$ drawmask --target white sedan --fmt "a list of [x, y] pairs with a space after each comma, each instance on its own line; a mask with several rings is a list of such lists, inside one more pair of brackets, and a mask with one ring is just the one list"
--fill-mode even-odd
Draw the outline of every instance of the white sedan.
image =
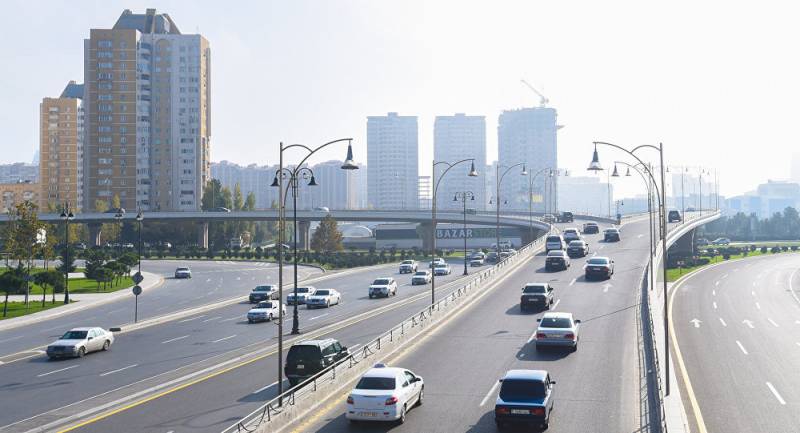
[[423, 404], [424, 395], [424, 380], [407, 369], [388, 367], [383, 364], [378, 364], [365, 373], [347, 398], [346, 418], [351, 421], [395, 421], [404, 422], [408, 411], [414, 406]]
[[255, 307], [248, 311], [247, 318], [249, 323], [253, 323], [263, 321], [271, 321], [281, 315], [281, 309], [284, 317], [286, 313], [286, 306], [276, 301], [263, 301], [258, 303]]
[[333, 289], [320, 289], [306, 298], [306, 305], [307, 309], [319, 307], [329, 307], [332, 305], [336, 305], [340, 304], [341, 298], [341, 294], [337, 291]]
[[84, 327], [73, 329], [64, 334], [61, 338], [48, 346], [46, 352], [50, 359], [61, 357], [81, 357], [90, 352], [104, 350], [108, 350], [114, 341], [114, 337], [113, 333], [102, 328], [96, 327]]
[[451, 274], [452, 270], [452, 269], [449, 264], [445, 263], [439, 263], [441, 264], [436, 264], [433, 270], [434, 275], [438, 276], [447, 275]]
[[536, 333], [536, 337], [535, 346], [537, 350], [545, 346], [566, 347], [575, 352], [578, 347], [580, 326], [581, 320], [576, 320], [571, 313], [559, 312], [548, 312], [540, 319], [536, 319], [539, 323]]

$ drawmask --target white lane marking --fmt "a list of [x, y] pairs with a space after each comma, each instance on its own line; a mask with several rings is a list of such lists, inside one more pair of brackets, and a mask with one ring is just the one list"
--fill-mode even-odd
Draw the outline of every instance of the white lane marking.
[[761, 310], [761, 307], [759, 302], [756, 302], [755, 304], [757, 308], [757, 309]]
[[202, 323], [204, 323], [215, 320], [223, 318], [220, 316], [216, 316], [202, 321]]
[[265, 386], [254, 391], [252, 394], [257, 394], [263, 391], [276, 385], [277, 385], [278, 382], [277, 381], [273, 383]]
[[577, 280], [577, 278], [573, 278], [569, 284], [569, 286], [573, 286]]
[[208, 291], [206, 296], [209, 296], [213, 294], [213, 291], [209, 292]]
[[534, 340], [536, 335], [536, 331], [534, 331], [531, 335], [527, 341], [527, 343], [529, 343]]
[[209, 278], [205, 281], [207, 282], [211, 282], [211, 279]]
[[718, 280], [715, 282], [715, 286], [719, 286], [720, 285], [720, 281]]
[[717, 303], [716, 302], [712, 302], [713, 308], [715, 309], [719, 308], [717, 306]]
[[48, 375], [60, 372], [74, 368], [78, 367], [80, 365], [75, 365], [68, 367], [51, 371], [46, 373], [44, 373], [37, 375], [37, 377], [41, 377], [48, 376]]
[[723, 327], [727, 327], [727, 325], [725, 321], [721, 318], [719, 318], [719, 320], [721, 323]]
[[800, 342], [796, 342], [796, 345], [800, 347]]
[[728, 277], [728, 274], [727, 273], [725, 274], [720, 278], [723, 279], [724, 279]]
[[216, 340], [212, 341], [212, 343], [216, 343], [230, 339], [234, 338], [238, 335], [235, 334], [233, 335]]
[[481, 401], [479, 406], [484, 406], [490, 397], [494, 394], [498, 387], [500, 383], [499, 381], [498, 381], [494, 383], [494, 384], [486, 395]]
[[767, 319], [773, 326], [778, 327], [780, 326], [770, 318]]
[[603, 292], [605, 293], [609, 291], [609, 288], [613, 287], [610, 283], [606, 283], [603, 287]]
[[742, 323], [746, 324], [749, 328], [754, 329], [753, 322], [749, 320], [745, 319]]
[[767, 387], [769, 388], [772, 393], [781, 405], [786, 405], [785, 401], [778, 392], [775, 388], [770, 382], [766, 382]]
[[237, 277], [236, 280], [239, 281], [241, 280], [241, 277]]
[[133, 364], [119, 369], [114, 370], [104, 373], [100, 374], [100, 377], [103, 377], [112, 374], [122, 371], [132, 368], [136, 367], [139, 365], [137, 364]]
[[754, 291], [751, 291], [751, 295], [755, 297], [756, 297], [756, 295]]
[[602, 245], [597, 249], [601, 250], [606, 246], [604, 245]]
[[122, 311], [124, 310], [122, 309], [115, 309], [110, 311], [109, 311], [105, 314], [107, 315], [111, 315], [117, 312]]
[[314, 320], [328, 315], [330, 313], [324, 313], [324, 314], [310, 318], [309, 320]]
[[637, 238], [642, 238], [643, 236], [643, 234], [639, 234], [638, 236], [637, 234]]
[[254, 278], [253, 276], [251, 280], [255, 281], [255, 276]]
[[560, 299], [557, 299], [553, 305], [552, 305], [551, 309], [555, 309], [558, 305], [560, 303]]
[[174, 338], [166, 340], [161, 342], [161, 344], [164, 344], [180, 340], [184, 339], [189, 337], [189, 335], [185, 335], [183, 336]]
[[0, 340], [0, 343], [6, 342], [21, 338], [23, 337], [23, 335], [19, 335], [14, 337], [13, 337], [2, 340]]
[[712, 296], [716, 296], [716, 290], [712, 289]]
[[757, 282], [755, 281], [753, 281], [752, 285], [755, 287], [757, 284]]
[[748, 353], [747, 351], [740, 342], [741, 341], [736, 340], [736, 343], [744, 354], [747, 355], [748, 355]]
[[235, 320], [240, 319], [240, 316], [236, 316], [234, 317], [222, 320], [219, 322], [226, 322]]
[[185, 319], [178, 321], [178, 323], [182, 323], [191, 321], [204, 317], [208, 316], [206, 315], [201, 315], [197, 316]]

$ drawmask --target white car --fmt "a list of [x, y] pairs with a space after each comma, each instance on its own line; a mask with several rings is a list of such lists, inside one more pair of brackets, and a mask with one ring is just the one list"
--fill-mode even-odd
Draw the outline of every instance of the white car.
[[430, 262], [429, 267], [430, 268], [435, 268], [437, 264], [442, 264], [446, 263], [444, 259], [442, 258], [435, 258]]
[[432, 279], [431, 272], [427, 270], [423, 270], [421, 271], [417, 271], [414, 275], [411, 280], [412, 285], [429, 284]]
[[537, 349], [541, 347], [548, 346], [567, 347], [574, 351], [578, 348], [580, 324], [582, 321], [574, 319], [572, 313], [558, 312], [549, 312], [544, 314], [542, 318], [537, 320], [539, 324], [536, 334], [536, 340], [535, 344]]
[[483, 266], [485, 263], [485, 259], [482, 257], [474, 257], [476, 258], [472, 258], [469, 262], [471, 267], [472, 266], [475, 267], [479, 266]]
[[253, 323], [263, 321], [271, 321], [281, 316], [281, 310], [284, 318], [286, 314], [286, 306], [276, 301], [263, 301], [258, 303], [255, 307], [248, 311], [247, 318], [249, 323]]
[[581, 236], [577, 228], [568, 228], [563, 230], [562, 234], [564, 242], [568, 244], [572, 241], [581, 239]]
[[114, 337], [113, 333], [102, 328], [98, 327], [82, 327], [72, 329], [66, 333], [58, 340], [49, 345], [46, 350], [47, 355], [51, 359], [62, 357], [81, 357], [90, 352], [104, 350], [108, 350], [114, 341]]
[[329, 307], [332, 305], [338, 305], [341, 301], [341, 294], [337, 290], [331, 289], [319, 289], [313, 294], [307, 297], [305, 301], [307, 309], [319, 307]]
[[382, 364], [378, 364], [363, 375], [347, 398], [347, 406], [345, 416], [349, 421], [395, 421], [404, 422], [408, 411], [415, 406], [422, 405], [424, 398], [424, 381], [421, 377], [406, 369], [386, 366]]
[[449, 264], [445, 263], [441, 263], [436, 265], [435, 266], [433, 270], [434, 274], [434, 275], [438, 276], [451, 274], [452, 270], [452, 269]]
[[417, 271], [418, 267], [418, 263], [414, 260], [404, 260], [400, 265], [399, 269], [399, 273], [403, 274], [404, 273], [413, 273]]
[[312, 286], [305, 287], [297, 287], [296, 291], [297, 295], [297, 299], [295, 299], [295, 291], [290, 289], [290, 293], [287, 297], [286, 301], [286, 305], [305, 304], [307, 297], [312, 295], [316, 292], [316, 288]]
[[192, 278], [192, 274], [190, 269], [187, 267], [179, 267], [175, 269], [174, 278], [179, 279], [188, 278]]
[[387, 297], [396, 295], [397, 287], [397, 282], [392, 278], [390, 277], [376, 278], [369, 287], [368, 293], [370, 300], [374, 297]]

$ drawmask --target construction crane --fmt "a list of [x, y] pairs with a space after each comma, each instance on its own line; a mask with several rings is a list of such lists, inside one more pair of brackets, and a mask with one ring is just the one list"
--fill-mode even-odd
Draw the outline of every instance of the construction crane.
[[540, 100], [540, 107], [545, 107], [548, 102], [549, 104], [549, 99], [546, 97], [529, 83], [526, 80], [522, 79], [520, 81], [531, 90], [539, 96]]

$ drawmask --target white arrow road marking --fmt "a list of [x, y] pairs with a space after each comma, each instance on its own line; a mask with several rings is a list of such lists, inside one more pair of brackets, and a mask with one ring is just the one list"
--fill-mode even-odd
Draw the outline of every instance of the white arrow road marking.
[[746, 324], [746, 325], [752, 329], [754, 329], [753, 322], [750, 320], [745, 319], [742, 323]]
[[780, 326], [770, 318], [767, 319], [773, 326], [778, 327]]
[[230, 339], [234, 338], [238, 335], [235, 334], [233, 335], [216, 340], [212, 341], [212, 343], [216, 343]]
[[162, 344], [164, 344], [180, 340], [184, 339], [189, 337], [189, 335], [185, 335], [183, 336], [174, 338], [163, 341], [162, 340]]
[[484, 398], [482, 400], [479, 406], [484, 406], [490, 397], [494, 394], [498, 387], [500, 383], [499, 381], [496, 381]]
[[613, 287], [610, 283], [606, 283], [603, 287], [603, 291], [604, 293], [609, 291], [609, 288]]
[[716, 309], [717, 309], [717, 303], [715, 302], [711, 303], [713, 304], [713, 308]]
[[36, 376], [38, 377], [43, 377], [52, 374], [67, 370], [78, 367], [80, 365], [75, 365], [68, 367], [60, 369], [59, 369], [45, 373], [43, 373]]
[[748, 355], [748, 353], [747, 351], [740, 342], [741, 341], [736, 340], [736, 343], [744, 354], [747, 355]]
[[756, 302], [755, 304], [757, 308], [757, 309], [761, 310], [761, 307], [759, 302]]
[[702, 321], [696, 318], [692, 319], [694, 320], [690, 320], [690, 323], [693, 323], [695, 328], [699, 328]]
[[112, 374], [138, 366], [138, 364], [134, 364], [118, 369], [114, 370], [104, 373], [100, 374], [100, 377], [103, 377]]
[[721, 323], [723, 327], [727, 327], [727, 325], [725, 321], [721, 318], [719, 318], [719, 320]]
[[785, 401], [770, 382], [766, 382], [767, 387], [769, 388], [772, 393], [781, 405], [786, 405]]
[[239, 281], [241, 280], [241, 277], [237, 277], [236, 280]]

